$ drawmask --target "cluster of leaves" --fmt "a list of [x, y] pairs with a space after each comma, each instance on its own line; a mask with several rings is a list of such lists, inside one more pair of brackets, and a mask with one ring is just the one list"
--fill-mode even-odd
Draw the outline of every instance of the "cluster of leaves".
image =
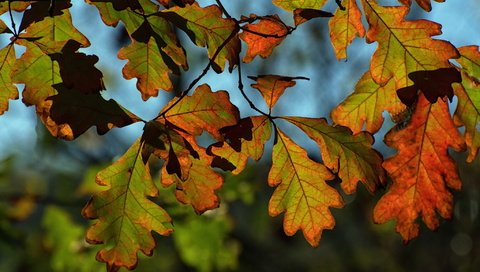
[[[104, 23], [115, 28], [121, 21], [132, 42], [118, 51], [118, 58], [128, 60], [122, 72], [126, 79], [137, 78], [137, 87], [144, 100], [157, 96], [160, 90], [173, 91], [171, 76], [189, 68], [185, 51], [176, 33], [176, 29], [184, 31], [195, 45], [206, 48], [209, 60], [204, 70], [188, 87], [166, 105], [152, 121], [143, 120], [112, 100], [106, 101], [100, 93], [105, 90], [102, 73], [95, 67], [98, 57], [78, 52], [82, 48], [90, 46], [89, 40], [74, 27], [70, 14], [71, 1], [0, 1], [0, 14], [10, 13], [11, 26], [0, 20], [0, 33], [10, 35], [12, 42], [0, 50], [1, 91], [0, 109], [2, 113], [8, 109], [8, 101], [19, 96], [16, 84], [24, 84], [23, 101], [27, 106], [34, 106], [39, 117], [53, 136], [68, 140], [74, 139], [95, 125], [99, 134], [137, 122], [145, 123], [143, 134], [116, 162], [98, 173], [96, 181], [107, 188], [94, 195], [82, 211], [84, 217], [95, 220], [86, 235], [88, 243], [102, 244], [96, 259], [106, 263], [110, 272], [122, 267], [132, 269], [136, 266], [138, 250], [150, 256], [156, 244], [151, 231], [167, 236], [174, 231], [170, 215], [153, 200], [159, 193], [150, 171], [151, 157], [161, 159], [160, 185], [175, 186], [175, 196], [179, 202], [191, 205], [198, 214], [219, 207], [217, 191], [223, 185], [223, 177], [211, 168], [216, 167], [237, 174], [243, 171], [249, 159], [260, 160], [267, 142], [273, 137], [272, 163], [267, 183], [276, 189], [271, 197], [268, 210], [272, 217], [284, 213], [284, 231], [289, 236], [301, 230], [311, 246], [318, 246], [323, 229], [332, 229], [336, 223], [329, 209], [344, 206], [340, 190], [347, 194], [355, 193], [359, 181], [371, 194], [380, 186], [387, 186], [387, 175], [391, 180], [388, 190], [375, 206], [373, 216], [376, 224], [396, 219], [396, 229], [407, 242], [419, 233], [418, 217], [432, 230], [439, 226], [439, 217], [451, 218], [453, 202], [450, 190], [462, 187], [455, 164], [448, 153], [449, 146], [458, 152], [468, 148], [468, 162], [476, 157], [480, 144], [478, 129], [480, 110], [478, 95], [480, 84], [480, 53], [477, 46], [455, 47], [449, 42], [431, 38], [442, 33], [440, 24], [425, 20], [406, 20], [412, 0], [400, 0], [400, 6], [383, 6], [372, 0], [337, 0], [338, 8], [332, 13], [320, 10], [328, 0], [272, 0], [273, 4], [292, 13], [295, 25], [290, 27], [277, 15], [252, 15], [233, 18], [218, 0], [215, 5], [203, 6], [193, 0], [85, 0], [97, 8]], [[330, 37], [337, 59], [347, 58], [347, 48], [356, 37], [365, 37], [367, 43], [378, 43], [369, 68], [358, 82], [353, 93], [332, 111], [333, 125], [324, 118], [310, 118], [294, 116], [272, 116], [272, 109], [285, 91], [304, 78], [278, 75], [261, 75], [249, 77], [255, 82], [251, 87], [258, 90], [264, 99], [268, 112], [260, 110], [248, 97], [244, 89], [241, 67], [257, 57], [268, 58], [276, 47], [302, 24], [317, 17], [330, 17]], [[238, 90], [258, 115], [241, 118], [237, 107], [231, 103], [227, 91], [212, 91], [207, 84], [200, 85], [188, 95], [210, 69], [218, 73], [236, 70], [238, 74]], [[299, 128], [319, 146], [322, 163], [308, 157], [307, 152], [276, 124], [281, 119]], [[382, 112], [388, 110], [396, 124], [385, 137], [385, 144], [398, 150], [395, 155], [385, 160], [372, 146], [374, 134], [383, 126]], [[217, 141], [207, 147], [201, 146], [196, 139], [205, 131]], [[459, 102], [453, 118], [449, 111], [449, 100], [455, 95]], [[22, 22], [16, 27], [11, 11], [23, 12]], [[424, 10], [431, 11], [430, 0], [415, 0]], [[341, 180], [340, 189], [336, 189], [327, 183], [337, 177]], [[25, 52], [17, 59], [15, 46], [24, 46]], [[240, 58], [242, 42], [246, 44], [246, 53]], [[362, 25], [362, 16], [368, 23], [368, 30]], [[463, 136], [457, 129], [465, 126]]]

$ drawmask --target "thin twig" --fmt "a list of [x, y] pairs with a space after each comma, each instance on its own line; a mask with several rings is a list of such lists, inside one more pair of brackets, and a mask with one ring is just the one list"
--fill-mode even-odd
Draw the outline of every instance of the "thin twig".
[[345, 11], [346, 9], [341, 3], [342, 0], [335, 0], [336, 3], [340, 9], [341, 10]]
[[13, 33], [15, 37], [18, 37], [18, 33], [17, 32], [15, 23], [12, 12], [11, 5], [11, 1], [13, 0], [9, 0], [8, 3], [8, 9], [11, 22], [11, 25], [13, 29]]
[[216, 0], [217, 5], [218, 5], [226, 17], [232, 19], [232, 18], [221, 2], [220, 0]]

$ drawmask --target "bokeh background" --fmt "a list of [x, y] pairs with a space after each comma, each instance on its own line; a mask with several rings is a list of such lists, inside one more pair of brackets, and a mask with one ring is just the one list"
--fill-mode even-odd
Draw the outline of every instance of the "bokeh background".
[[[267, 215], [268, 200], [273, 191], [266, 183], [270, 161], [271, 141], [262, 160], [252, 164], [241, 174], [235, 177], [225, 172], [226, 182], [221, 192], [222, 204], [220, 208], [198, 217], [190, 207], [177, 204], [171, 188], [161, 188], [159, 202], [175, 219], [175, 233], [169, 237], [156, 236], [158, 246], [152, 258], [141, 256], [137, 271], [444, 271], [480, 271], [480, 226], [479, 211], [480, 189], [480, 169], [478, 159], [470, 164], [465, 163], [465, 154], [452, 154], [457, 161], [463, 184], [462, 190], [455, 193], [455, 210], [453, 220], [443, 222], [437, 232], [431, 232], [423, 226], [421, 236], [405, 246], [394, 230], [394, 224], [374, 225], [371, 220], [373, 207], [384, 191], [371, 195], [361, 185], [355, 195], [345, 196], [346, 207], [333, 210], [337, 225], [333, 231], [324, 231], [319, 248], [311, 248], [300, 233], [290, 238], [283, 233], [281, 216], [273, 219]], [[142, 124], [136, 124], [98, 136], [93, 128], [73, 142], [64, 142], [51, 137], [35, 116], [34, 109], [25, 107], [20, 100], [11, 101], [9, 111], [0, 118], [0, 271], [103, 271], [105, 266], [95, 261], [96, 248], [84, 242], [84, 233], [90, 222], [80, 216], [80, 212], [92, 193], [99, 190], [94, 181], [95, 174], [120, 156], [142, 131]], [[308, 77], [311, 81], [300, 81], [282, 97], [274, 110], [274, 114], [327, 117], [334, 106], [351, 93], [356, 82], [367, 69], [376, 44], [366, 44], [364, 39], [357, 39], [349, 49], [347, 60], [337, 60], [330, 45], [327, 19], [316, 19], [303, 25], [283, 42], [268, 60], [258, 59], [243, 67], [244, 75], [273, 74]], [[117, 60], [116, 51], [130, 42], [122, 27], [112, 28], [103, 25], [96, 9], [80, 0], [73, 0], [72, 14], [75, 25], [90, 39], [92, 46], [81, 51], [99, 56], [98, 68], [103, 72], [107, 91], [103, 94], [105, 98], [112, 98], [145, 120], [152, 119], [174, 94], [161, 93], [159, 97], [143, 102], [135, 86], [136, 80], [125, 81], [120, 74], [125, 61]], [[444, 34], [438, 37], [450, 41], [457, 47], [480, 43], [480, 0], [448, 0], [444, 3], [433, 3], [433, 12], [426, 13], [414, 5], [408, 19], [427, 18], [442, 24]], [[223, 0], [224, 5], [235, 18], [253, 13], [261, 15], [278, 14], [288, 24], [293, 25], [291, 15], [273, 6], [270, 1]], [[220, 75], [211, 71], [200, 83], [207, 83], [215, 90], [229, 90], [233, 103], [239, 107], [243, 116], [254, 114], [237, 91], [237, 76], [226, 72]], [[188, 53], [190, 69], [174, 79], [177, 92], [182, 91], [207, 63], [205, 50], [194, 47], [185, 35], [179, 33]], [[316, 145], [293, 128], [280, 124], [315, 157], [320, 159]], [[376, 135], [375, 146], [387, 157], [395, 152], [382, 144], [383, 135], [392, 124], [387, 114], [384, 129]], [[260, 95], [248, 87], [250, 83], [245, 77], [246, 91], [259, 108], [265, 107]], [[333, 12], [336, 6], [333, 0], [323, 10]], [[0, 37], [0, 47], [8, 43], [8, 38]], [[215, 2], [200, 0], [202, 7]], [[378, 2], [396, 5], [396, 0]], [[21, 14], [13, 14], [18, 23], [21, 19]]]

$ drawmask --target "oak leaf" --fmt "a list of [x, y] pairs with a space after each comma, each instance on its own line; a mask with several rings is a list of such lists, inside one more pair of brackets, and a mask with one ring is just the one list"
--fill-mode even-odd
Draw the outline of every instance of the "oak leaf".
[[263, 155], [265, 142], [266, 143], [271, 135], [271, 124], [267, 116], [253, 116], [241, 119], [237, 125], [222, 128], [220, 131], [225, 141], [223, 141], [213, 144], [208, 148], [207, 153], [216, 156], [212, 162], [212, 166], [221, 168], [224, 170], [230, 170], [234, 175], [238, 174], [244, 170], [247, 164], [248, 158], [251, 158], [258, 161]]
[[[431, 1], [433, 0], [415, 0], [419, 6], [425, 10], [426, 11], [430, 11], [432, 10]], [[411, 6], [412, 2], [412, 0], [398, 0], [403, 4], [409, 6]], [[440, 2], [445, 2], [445, 0], [435, 0], [433, 1]]]
[[420, 70], [433, 70], [450, 67], [449, 59], [459, 57], [459, 53], [453, 45], [446, 41], [433, 39], [430, 37], [441, 34], [441, 25], [427, 20], [406, 21], [404, 19], [410, 9], [404, 6], [394, 7], [386, 7], [378, 5], [375, 1], [370, 1], [362, 0], [363, 6], [369, 27], [366, 37], [368, 43], [378, 42], [378, 47], [372, 57], [370, 68], [374, 81], [382, 86], [386, 84], [389, 80], [394, 80], [397, 89], [412, 85], [408, 78], [408, 74]]
[[329, 209], [330, 207], [337, 208], [343, 207], [343, 201], [341, 196], [334, 188], [329, 186], [326, 181], [334, 178], [334, 176], [326, 167], [319, 163], [315, 162], [308, 158], [306, 151], [296, 144], [286, 135], [282, 131], [278, 130], [278, 142], [273, 146], [272, 160], [273, 164], [268, 177], [268, 184], [276, 188], [269, 202], [269, 215], [276, 216], [285, 211], [284, 222], [284, 230], [286, 234], [290, 236], [295, 234], [298, 230], [302, 230], [306, 240], [313, 246], [318, 246], [323, 229], [331, 229], [335, 226], [335, 221]]
[[459, 51], [461, 55], [461, 56], [458, 60], [457, 58], [458, 63], [462, 66], [462, 68], [470, 77], [474, 78], [478, 81], [480, 81], [480, 47], [478, 46], [466, 46], [459, 48]]
[[172, 108], [156, 120], [163, 123], [165, 119], [171, 124], [183, 131], [191, 135], [197, 136], [201, 135], [204, 130], [217, 139], [222, 139], [219, 129], [223, 127], [233, 125], [237, 123], [239, 119], [239, 110], [230, 102], [228, 93], [225, 91], [212, 92], [208, 85], [204, 84], [196, 88], [192, 96], [187, 96], [178, 102], [175, 98], [167, 104], [164, 109]]
[[247, 45], [247, 52], [243, 58], [243, 62], [248, 63], [252, 61], [257, 55], [267, 59], [272, 53], [274, 48], [280, 44], [285, 38], [288, 33], [290, 28], [284, 23], [281, 20], [276, 14], [272, 16], [267, 16], [259, 17], [259, 23], [251, 23], [244, 26], [243, 31], [239, 36]]
[[17, 88], [12, 80], [11, 75], [11, 71], [15, 63], [16, 59], [15, 54], [15, 50], [13, 44], [11, 44], [1, 49], [0, 50], [0, 91], [0, 115], [8, 110], [9, 99], [18, 99], [18, 92]]
[[298, 117], [281, 117], [286, 120], [295, 125], [305, 132], [309, 137], [317, 143], [321, 151], [323, 161], [326, 167], [333, 172], [338, 174], [341, 180], [341, 187], [347, 194], [351, 194], [355, 192], [358, 181], [362, 182], [367, 189], [373, 193], [377, 187], [385, 184], [385, 174], [382, 165], [382, 155], [372, 148], [374, 140], [370, 134], [363, 132], [353, 135], [349, 128], [338, 126], [330, 126], [325, 119]]
[[330, 33], [330, 37], [337, 59], [347, 59], [347, 48], [351, 43], [355, 37], [365, 37], [365, 29], [362, 23], [361, 18], [361, 13], [359, 8], [357, 4], [357, 0], [347, 0], [345, 6], [345, 10], [343, 10], [339, 7], [335, 10], [334, 16], [329, 22]]
[[[207, 47], [209, 59], [213, 62], [212, 68], [217, 72], [222, 72], [228, 60], [229, 63], [229, 71], [231, 72], [237, 63], [237, 55], [240, 51], [240, 41], [236, 34], [238, 31], [235, 21], [232, 19], [222, 17], [222, 11], [217, 5], [212, 5], [205, 7], [201, 7], [195, 2], [190, 5], [186, 5], [184, 8], [180, 7], [173, 7], [169, 9], [162, 10], [160, 14], [186, 33], [195, 44], [202, 47]], [[221, 48], [221, 49], [213, 61], [214, 54]]]
[[371, 133], [375, 133], [381, 128], [384, 119], [382, 115], [383, 111], [387, 110], [394, 115], [400, 113], [405, 110], [405, 105], [401, 103], [395, 91], [395, 83], [392, 79], [384, 86], [380, 86], [372, 79], [370, 71], [367, 71], [356, 84], [354, 92], [349, 96], [331, 112], [332, 119], [337, 124], [349, 127], [355, 134], [358, 133], [364, 129]]
[[374, 222], [379, 223], [384, 223], [392, 219], [396, 219], [396, 230], [406, 242], [418, 236], [419, 226], [416, 222], [420, 215], [429, 229], [435, 229], [440, 225], [436, 213], [447, 219], [451, 218], [453, 210], [453, 197], [449, 189], [460, 190], [461, 183], [455, 163], [448, 153], [448, 148], [451, 147], [458, 151], [462, 151], [465, 144], [450, 116], [447, 103], [440, 100], [435, 104], [430, 104], [424, 96], [420, 94], [414, 114], [407, 126], [400, 130], [396, 128], [392, 129], [385, 137], [386, 144], [398, 150], [397, 154], [389, 158], [382, 164], [392, 179], [392, 183], [386, 194], [379, 200], [374, 209]]
[[287, 88], [295, 86], [296, 83], [295, 80], [302, 79], [310, 80], [308, 78], [302, 77], [293, 77], [274, 75], [260, 75], [258, 76], [249, 76], [250, 80], [251, 79], [257, 82], [250, 85], [255, 89], [259, 90], [266, 103], [270, 110], [271, 110]]
[[162, 208], [147, 198], [158, 196], [158, 191], [151, 178], [149, 168], [142, 159], [142, 151], [143, 143], [138, 139], [120, 159], [97, 175], [97, 183], [109, 188], [93, 196], [81, 212], [84, 217], [98, 220], [87, 231], [86, 238], [89, 243], [96, 244], [105, 244], [97, 254], [97, 260], [107, 263], [108, 271], [117, 271], [121, 266], [130, 269], [134, 269], [138, 261], [137, 256], [139, 250], [150, 257], [156, 244], [151, 232], [154, 231], [161, 235], [169, 235], [172, 231], [171, 218]]
[[315, 9], [319, 10], [320, 9], [326, 4], [327, 0], [272, 0], [273, 3], [278, 6], [286, 10], [292, 11], [296, 9]]

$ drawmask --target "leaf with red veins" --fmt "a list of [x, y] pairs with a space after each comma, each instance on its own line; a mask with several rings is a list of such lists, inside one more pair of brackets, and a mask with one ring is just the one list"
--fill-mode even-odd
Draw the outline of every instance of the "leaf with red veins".
[[156, 244], [151, 232], [153, 231], [161, 235], [168, 235], [173, 232], [170, 215], [164, 210], [148, 198], [158, 196], [158, 190], [152, 181], [148, 165], [142, 159], [142, 152], [143, 144], [139, 139], [116, 162], [97, 174], [97, 183], [109, 188], [94, 195], [81, 212], [84, 217], [90, 219], [96, 219], [95, 223], [87, 230], [86, 239], [90, 244], [104, 244], [97, 254], [97, 260], [106, 263], [109, 271], [117, 271], [121, 266], [131, 270], [136, 267], [138, 261], [137, 257], [139, 250], [148, 256], [152, 255]]
[[160, 116], [157, 121], [162, 122], [164, 118], [170, 123], [191, 135], [197, 136], [201, 135], [203, 131], [206, 131], [216, 139], [221, 140], [222, 137], [218, 130], [226, 126], [230, 126], [238, 123], [239, 117], [239, 110], [230, 102], [228, 92], [222, 91], [212, 92], [210, 88], [206, 83], [197, 87], [192, 96], [186, 96], [179, 102], [175, 104], [177, 100], [175, 99], [169, 102], [163, 109], [167, 109], [174, 105], [164, 116]]
[[248, 24], [243, 27], [243, 31], [239, 36], [247, 45], [247, 52], [243, 59], [243, 62], [248, 63], [252, 61], [257, 55], [267, 59], [272, 53], [274, 48], [280, 44], [285, 38], [289, 30], [289, 27], [283, 23], [277, 15], [260, 17], [259, 18], [259, 22], [254, 24], [255, 23]]
[[402, 6], [391, 6], [387, 7], [378, 5], [375, 1], [370, 1], [362, 0], [363, 6], [369, 27], [366, 37], [368, 43], [378, 42], [378, 47], [372, 57], [370, 68], [374, 81], [382, 86], [392, 79], [395, 80], [395, 84], [397, 89], [412, 85], [408, 77], [410, 73], [421, 70], [435, 70], [441, 68], [447, 68], [451, 66], [449, 59], [458, 58], [459, 54], [456, 48], [450, 43], [446, 41], [433, 39], [430, 37], [441, 34], [441, 25], [427, 20], [423, 20], [407, 21], [404, 19], [410, 8]]
[[365, 29], [362, 23], [361, 18], [361, 13], [359, 8], [357, 4], [357, 0], [346, 0], [341, 4], [345, 5], [345, 11], [339, 8], [335, 11], [334, 16], [329, 22], [330, 34], [331, 41], [334, 48], [335, 54], [338, 59], [347, 59], [347, 48], [352, 42], [355, 37], [365, 37]]
[[269, 185], [276, 188], [269, 202], [269, 215], [276, 216], [285, 212], [284, 221], [284, 230], [286, 234], [290, 236], [295, 234], [298, 230], [302, 230], [305, 238], [313, 246], [318, 246], [322, 233], [324, 229], [333, 229], [335, 222], [329, 208], [339, 208], [343, 207], [343, 200], [339, 193], [332, 187], [327, 184], [325, 180], [330, 180], [335, 177], [325, 166], [308, 158], [306, 151], [295, 143], [286, 135], [282, 132], [278, 130], [278, 142], [273, 146], [272, 160], [273, 164], [269, 173], [268, 182]]
[[439, 225], [437, 213], [442, 217], [448, 219], [452, 217], [453, 207], [453, 197], [449, 189], [460, 190], [461, 183], [455, 162], [448, 154], [448, 148], [451, 147], [455, 150], [460, 151], [464, 150], [465, 144], [450, 116], [447, 103], [440, 100], [435, 104], [430, 104], [424, 96], [420, 94], [418, 103], [408, 126], [400, 130], [396, 128], [392, 129], [385, 137], [386, 144], [398, 150], [397, 154], [384, 161], [383, 166], [392, 179], [392, 184], [385, 195], [380, 199], [374, 209], [374, 222], [379, 223], [384, 223], [392, 219], [396, 219], [396, 230], [406, 242], [418, 236], [420, 226], [416, 222], [420, 215], [429, 229], [435, 230]]
[[265, 143], [270, 139], [271, 133], [271, 123], [267, 116], [254, 116], [241, 119], [237, 125], [223, 128], [220, 131], [224, 138], [224, 141], [213, 144], [209, 147], [207, 153], [216, 156], [212, 162], [212, 166], [221, 168], [226, 171], [230, 170], [233, 174], [237, 175], [245, 169], [249, 157], [257, 161], [262, 157]]
[[361, 132], [355, 135], [346, 127], [329, 125], [325, 119], [298, 117], [281, 117], [286, 120], [295, 125], [305, 132], [309, 137], [317, 143], [321, 151], [322, 158], [325, 166], [338, 175], [342, 181], [340, 186], [347, 194], [351, 194], [355, 192], [359, 181], [372, 193], [376, 190], [377, 186], [381, 186], [385, 185], [385, 174], [382, 165], [383, 158], [377, 151], [372, 148], [374, 140], [370, 134], [365, 132]]

